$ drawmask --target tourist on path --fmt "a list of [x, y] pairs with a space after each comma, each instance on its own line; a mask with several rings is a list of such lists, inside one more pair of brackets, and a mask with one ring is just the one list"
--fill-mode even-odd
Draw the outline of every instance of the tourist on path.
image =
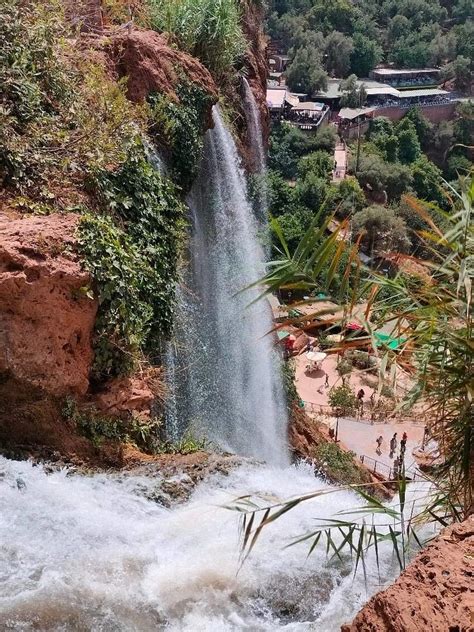
[[381, 448], [383, 441], [383, 437], [381, 434], [376, 440], [377, 445], [376, 452], [379, 456], [382, 453]]
[[365, 395], [365, 391], [361, 388], [357, 393], [358, 407], [360, 415], [363, 415], [364, 409], [364, 402], [363, 400]]
[[400, 452], [402, 456], [403, 457], [405, 453], [406, 449], [407, 438], [407, 434], [408, 433], [404, 432], [400, 443]]
[[390, 442], [390, 453], [389, 457], [392, 458], [393, 458], [395, 452], [397, 447], [397, 433], [395, 433], [391, 439]]

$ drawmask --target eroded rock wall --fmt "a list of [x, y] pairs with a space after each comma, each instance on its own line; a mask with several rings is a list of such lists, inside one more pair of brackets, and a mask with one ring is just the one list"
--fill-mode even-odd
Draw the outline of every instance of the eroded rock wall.
[[80, 260], [74, 251], [75, 239], [74, 234], [80, 217], [73, 213], [64, 215], [12, 217], [6, 214], [0, 214], [0, 372], [7, 372], [20, 379], [42, 388], [55, 395], [85, 394], [89, 386], [89, 373], [93, 357], [91, 342], [98, 302], [86, 296], [91, 280], [89, 274], [82, 269]]
[[462, 523], [454, 525], [444, 530], [434, 542], [428, 545], [389, 588], [380, 592], [371, 599], [350, 624], [342, 627], [342, 632], [470, 632], [474, 629], [474, 516]]

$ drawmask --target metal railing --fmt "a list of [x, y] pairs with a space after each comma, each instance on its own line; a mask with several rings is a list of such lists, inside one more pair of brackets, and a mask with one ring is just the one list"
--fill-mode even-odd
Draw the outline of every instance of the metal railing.
[[373, 473], [377, 473], [384, 476], [388, 480], [392, 480], [392, 476], [394, 473], [393, 468], [384, 463], [366, 455], [360, 455], [359, 457], [361, 462]]
[[[359, 459], [372, 473], [382, 475], [388, 482], [397, 478], [397, 474], [396, 469], [367, 455], [360, 455]], [[422, 481], [427, 479], [420, 473], [408, 467], [405, 472], [406, 479], [412, 481]]]
[[[351, 416], [353, 415], [338, 415], [346, 419], [369, 425], [393, 423], [409, 423], [413, 425], [422, 426], [426, 425], [428, 419], [432, 422], [434, 419], [421, 412], [416, 417], [410, 417], [397, 412], [389, 411], [381, 411], [373, 410], [370, 405], [366, 405], [361, 415]], [[327, 416], [337, 417], [337, 415], [332, 406], [308, 401], [303, 401], [305, 410], [312, 413]]]

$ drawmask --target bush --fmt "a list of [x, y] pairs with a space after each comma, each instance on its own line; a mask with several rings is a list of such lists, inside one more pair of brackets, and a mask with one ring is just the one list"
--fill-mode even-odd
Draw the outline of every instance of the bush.
[[338, 364], [336, 369], [339, 375], [342, 376], [349, 374], [352, 372], [352, 365], [350, 361], [343, 359], [342, 359]]
[[202, 61], [216, 77], [222, 78], [225, 74], [244, 54], [246, 45], [241, 26], [241, 19], [239, 7], [236, 0], [184, 0], [169, 2], [164, 2], [160, 0], [150, 0], [152, 26], [157, 30], [169, 33], [181, 49], [185, 50]]
[[158, 339], [170, 335], [173, 317], [175, 284], [177, 277], [177, 264], [184, 227], [184, 207], [177, 197], [174, 186], [160, 175], [147, 161], [142, 148], [138, 148], [129, 157], [128, 161], [116, 172], [101, 171], [95, 175], [94, 189], [110, 215], [104, 216], [85, 215], [81, 221], [78, 234], [80, 251], [96, 285], [99, 299], [99, 311], [96, 324], [94, 377], [98, 379], [130, 373], [142, 351], [154, 347]]
[[173, 177], [186, 191], [190, 188], [197, 174], [203, 150], [203, 138], [206, 127], [206, 115], [212, 99], [209, 94], [199, 86], [188, 80], [183, 78], [175, 90], [179, 100], [179, 104], [169, 100], [157, 94], [150, 95], [149, 100], [151, 109], [149, 130], [151, 135], [158, 144], [164, 145], [171, 154], [170, 165]]
[[101, 414], [95, 410], [80, 410], [73, 398], [66, 398], [63, 404], [62, 413], [63, 419], [73, 422], [79, 433], [88, 439], [98, 448], [104, 440], [117, 441], [123, 443], [133, 443], [139, 448], [154, 454], [157, 450], [159, 432], [161, 424], [161, 420], [154, 418], [146, 420], [131, 416], [124, 418], [112, 417]]
[[338, 412], [342, 415], [349, 415], [355, 412], [357, 408], [357, 398], [352, 388], [347, 385], [342, 385], [340, 386], [331, 388], [328, 395], [329, 402], [334, 412]]
[[355, 350], [351, 350], [346, 353], [346, 357], [349, 362], [356, 368], [360, 370], [366, 370], [375, 368], [377, 363], [375, 357], [364, 351]]
[[313, 454], [318, 466], [331, 481], [342, 484], [354, 484], [367, 482], [368, 478], [364, 471], [355, 462], [356, 455], [354, 452], [342, 450], [337, 443], [321, 443], [314, 449]]
[[77, 190], [82, 188], [90, 170], [118, 164], [125, 159], [128, 145], [137, 134], [144, 116], [140, 107], [132, 105], [125, 97], [123, 83], [117, 84], [107, 77], [104, 68], [87, 60], [87, 53], [74, 49], [60, 3], [54, 0], [32, 3], [14, 0], [0, 5], [0, 84], [2, 93], [0, 111], [0, 184], [30, 198], [31, 202], [24, 201], [23, 207], [35, 211], [38, 207], [33, 202], [47, 203], [50, 207], [72, 205], [83, 197]]

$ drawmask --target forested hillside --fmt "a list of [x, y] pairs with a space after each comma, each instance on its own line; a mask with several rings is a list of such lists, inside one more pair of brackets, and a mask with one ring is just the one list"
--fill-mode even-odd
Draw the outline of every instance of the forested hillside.
[[324, 86], [327, 76], [346, 77], [352, 73], [360, 77], [366, 77], [379, 62], [394, 63], [397, 67], [418, 68], [429, 66], [442, 66], [445, 79], [454, 79], [460, 89], [470, 84], [474, 47], [473, 0], [384, 0], [380, 2], [376, 0], [337, 0], [330, 2], [319, 0], [273, 0], [267, 26], [269, 36], [282, 52], [288, 52], [291, 60], [288, 72], [289, 86], [298, 85], [303, 77], [309, 92]]

